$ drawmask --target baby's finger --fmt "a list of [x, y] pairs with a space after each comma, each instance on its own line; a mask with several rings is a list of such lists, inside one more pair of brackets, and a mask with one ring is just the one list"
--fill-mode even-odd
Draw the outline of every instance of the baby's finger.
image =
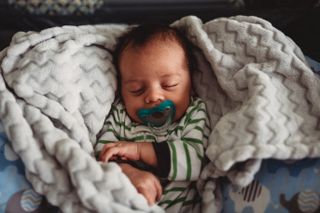
[[162, 187], [159, 181], [157, 180], [153, 181], [155, 182], [155, 186], [157, 194], [156, 195], [156, 201], [159, 201], [162, 195]]
[[111, 161], [116, 160], [117, 160], [117, 157], [116, 156], [112, 156], [110, 159]]
[[137, 189], [139, 193], [141, 193], [146, 199], [149, 205], [153, 205], [155, 202], [155, 196], [153, 192], [152, 194], [152, 190], [147, 190], [146, 188], [142, 187], [138, 187]]
[[101, 156], [100, 160], [106, 162], [108, 162], [112, 156], [116, 156], [118, 154], [119, 150], [117, 147], [114, 147], [114, 148], [106, 150]]
[[128, 158], [124, 156], [119, 157], [122, 159], [120, 160], [128, 160]]
[[119, 145], [115, 142], [111, 142], [104, 144], [104, 145], [100, 153], [99, 160], [102, 161], [102, 156], [104, 156], [107, 151], [112, 148], [117, 146]]
[[117, 143], [113, 142], [112, 143], [108, 143], [104, 144], [103, 149], [109, 149], [109, 148], [117, 146]]
[[102, 149], [99, 155], [99, 161], [103, 161], [106, 150], [104, 149]]
[[101, 153], [100, 156], [104, 154], [106, 151], [106, 150], [110, 149], [110, 148], [115, 146], [115, 143], [108, 143], [104, 145], [100, 153]]

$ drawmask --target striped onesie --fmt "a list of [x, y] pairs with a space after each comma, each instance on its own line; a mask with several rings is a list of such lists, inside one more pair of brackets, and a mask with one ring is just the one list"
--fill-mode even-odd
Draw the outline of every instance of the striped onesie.
[[200, 212], [200, 198], [197, 192], [195, 184], [200, 174], [204, 161], [204, 149], [207, 145], [207, 141], [210, 127], [205, 105], [201, 99], [192, 97], [191, 102], [184, 116], [177, 122], [171, 124], [169, 128], [156, 131], [144, 125], [135, 122], [131, 120], [126, 112], [125, 107], [120, 101], [116, 102], [112, 107], [108, 117], [101, 132], [95, 148], [97, 154], [100, 152], [105, 144], [109, 142], [121, 141], [144, 142], [152, 142], [156, 154], [158, 165], [155, 169], [157, 176], [162, 180], [167, 180], [167, 182], [163, 187], [163, 194], [158, 205], [162, 206], [167, 212]]

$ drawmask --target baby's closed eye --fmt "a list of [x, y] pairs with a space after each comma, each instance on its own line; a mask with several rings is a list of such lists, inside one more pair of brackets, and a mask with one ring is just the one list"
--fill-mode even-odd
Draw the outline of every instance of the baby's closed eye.
[[140, 94], [144, 92], [144, 88], [142, 87], [140, 88], [132, 89], [128, 90], [131, 92], [129, 93], [136, 94]]
[[168, 83], [163, 83], [162, 86], [163, 88], [168, 89], [172, 89], [180, 84], [177, 82], [170, 82]]
[[175, 75], [174, 76], [170, 75], [168, 76], [167, 76], [163, 79], [162, 79], [161, 83], [161, 87], [165, 89], [172, 89], [179, 85], [180, 81], [180, 77]]
[[132, 84], [127, 84], [126, 86], [126, 90], [131, 93], [136, 95], [140, 94], [144, 92], [145, 88], [143, 85], [134, 83], [130, 83]]

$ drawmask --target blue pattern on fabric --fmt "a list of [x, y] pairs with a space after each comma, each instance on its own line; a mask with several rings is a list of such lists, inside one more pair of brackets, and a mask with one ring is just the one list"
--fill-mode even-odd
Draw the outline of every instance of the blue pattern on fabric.
[[224, 207], [223, 212], [240, 212], [245, 213], [256, 212], [276, 213], [300, 212], [295, 208], [299, 205], [299, 209], [305, 209], [305, 212], [319, 212], [320, 208], [320, 159], [304, 159], [297, 162], [272, 160], [264, 160], [261, 167], [254, 180], [250, 185], [243, 189], [233, 189], [232, 185], [226, 180], [223, 185]]

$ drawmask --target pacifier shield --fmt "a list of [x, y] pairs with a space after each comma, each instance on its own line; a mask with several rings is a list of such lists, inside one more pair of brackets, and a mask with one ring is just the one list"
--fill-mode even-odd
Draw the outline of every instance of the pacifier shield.
[[176, 109], [175, 111], [175, 106], [173, 102], [170, 100], [166, 100], [162, 102], [159, 105], [152, 108], [146, 108], [148, 109], [143, 108], [138, 110], [137, 114], [139, 118], [146, 126], [155, 127], [160, 127], [166, 124], [172, 124], [170, 123], [174, 120]]

